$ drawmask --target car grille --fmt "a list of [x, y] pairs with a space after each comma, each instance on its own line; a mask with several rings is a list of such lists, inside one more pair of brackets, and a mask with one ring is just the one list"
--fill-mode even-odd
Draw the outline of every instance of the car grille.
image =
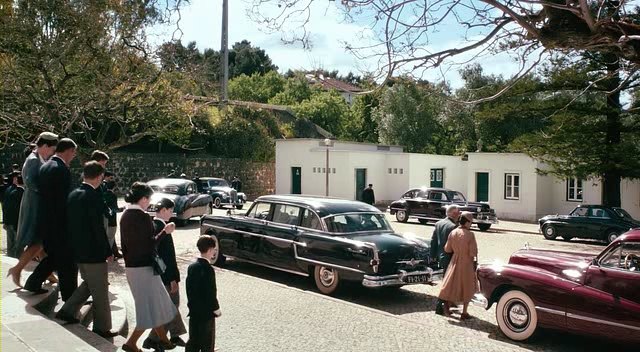
[[229, 191], [230, 198], [230, 202], [235, 203], [237, 202], [238, 198], [237, 191], [235, 189], [231, 189], [230, 193]]

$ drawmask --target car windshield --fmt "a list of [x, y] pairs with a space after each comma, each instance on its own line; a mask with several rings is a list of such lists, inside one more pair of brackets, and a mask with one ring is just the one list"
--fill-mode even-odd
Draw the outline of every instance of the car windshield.
[[634, 220], [633, 218], [628, 212], [621, 208], [613, 208], [616, 214], [622, 218], [628, 219], [630, 220]]
[[329, 232], [336, 233], [345, 233], [369, 231], [384, 231], [391, 230], [390, 226], [383, 214], [373, 213], [351, 213], [347, 214], [339, 214], [328, 217], [324, 219], [326, 225]]
[[209, 180], [209, 186], [212, 187], [229, 187], [229, 186], [226, 180]]
[[453, 201], [457, 201], [466, 202], [466, 199], [462, 193], [455, 191], [451, 192], [449, 192], [449, 198]]

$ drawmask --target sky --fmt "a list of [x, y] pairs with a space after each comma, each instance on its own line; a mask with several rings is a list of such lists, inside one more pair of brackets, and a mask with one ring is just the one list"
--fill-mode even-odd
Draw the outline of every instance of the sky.
[[[377, 67], [376, 62], [369, 60], [359, 60], [344, 50], [342, 41], [358, 42], [362, 32], [370, 31], [368, 24], [344, 23], [335, 1], [319, 1], [315, 8], [307, 28], [311, 32], [312, 46], [308, 49], [303, 48], [301, 44], [285, 44], [281, 39], [281, 33], [267, 33], [247, 16], [248, 0], [229, 0], [229, 45], [244, 39], [265, 50], [283, 74], [289, 69], [298, 70], [324, 69], [328, 71], [336, 70], [345, 75], [350, 71], [360, 75]], [[212, 48], [220, 51], [222, 0], [192, 0], [181, 11], [180, 29], [183, 33], [173, 33], [176, 27], [154, 28], [151, 41], [159, 43], [169, 40], [174, 36], [181, 39], [184, 44], [195, 40], [199, 49]], [[520, 66], [505, 53], [484, 58], [478, 61], [483, 67], [486, 73], [510, 76], [518, 72]], [[446, 70], [438, 69], [419, 73], [420, 78], [436, 81], [446, 79], [454, 89], [463, 85], [457, 70], [462, 66], [455, 66]], [[463, 33], [457, 33], [453, 30], [448, 32], [446, 28], [435, 35], [433, 48], [460, 44]]]

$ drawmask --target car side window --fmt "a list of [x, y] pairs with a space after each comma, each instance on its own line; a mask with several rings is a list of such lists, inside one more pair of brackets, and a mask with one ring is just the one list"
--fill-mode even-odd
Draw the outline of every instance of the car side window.
[[409, 191], [405, 193], [402, 197], [402, 198], [409, 199], [415, 198], [414, 197], [414, 191], [412, 190], [413, 191]]
[[274, 208], [273, 220], [271, 221], [278, 223], [292, 225], [297, 225], [300, 215], [301, 209], [300, 207], [282, 204], [276, 204]]
[[618, 246], [605, 255], [600, 261], [600, 265], [603, 267], [618, 268], [620, 268], [622, 259], [621, 256], [621, 246]]
[[590, 215], [591, 217], [602, 218], [609, 218], [609, 217], [605, 210], [601, 208], [591, 208], [590, 211], [591, 212]]
[[317, 215], [311, 211], [307, 209], [305, 209], [303, 213], [303, 214], [300, 226], [306, 228], [317, 230], [322, 230], [321, 226], [320, 221]]
[[640, 243], [624, 243], [621, 247], [621, 252], [622, 268], [629, 271], [635, 272], [640, 274]]
[[271, 206], [271, 203], [266, 203], [261, 202], [254, 204], [254, 205], [251, 209], [247, 215], [248, 217], [258, 219], [265, 220], [268, 218]]
[[196, 190], [193, 184], [190, 184], [188, 185], [186, 190], [187, 194], [192, 194], [196, 193]]
[[429, 199], [431, 200], [435, 200], [439, 201], [443, 200], [447, 200], [447, 199], [446, 195], [442, 192], [433, 191], [429, 193]]
[[579, 216], [584, 217], [588, 216], [589, 209], [587, 208], [576, 208], [572, 213], [571, 215], [575, 216]]

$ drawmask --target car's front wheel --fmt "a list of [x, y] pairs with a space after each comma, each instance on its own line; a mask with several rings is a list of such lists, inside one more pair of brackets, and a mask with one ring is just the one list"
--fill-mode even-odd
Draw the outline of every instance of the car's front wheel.
[[409, 217], [408, 211], [407, 211], [403, 209], [398, 209], [400, 210], [397, 210], [395, 215], [398, 222], [406, 223], [408, 221]]
[[485, 232], [489, 230], [491, 226], [491, 224], [478, 223], [477, 225], [480, 231]]
[[537, 314], [534, 303], [526, 293], [516, 289], [507, 292], [499, 299], [496, 311], [496, 320], [501, 331], [509, 338], [516, 341], [522, 341], [527, 339], [533, 335], [537, 327]]
[[314, 279], [316, 286], [320, 292], [327, 295], [331, 295], [335, 293], [340, 283], [340, 277], [338, 272], [336, 269], [323, 266], [315, 266], [314, 271]]
[[619, 236], [619, 234], [615, 231], [608, 231], [606, 234], [605, 239], [607, 243], [608, 244], [612, 242], [618, 238]]
[[544, 238], [550, 240], [554, 240], [557, 236], [557, 232], [554, 226], [549, 224], [545, 225], [544, 225], [542, 230]]
[[220, 197], [216, 197], [213, 202], [213, 206], [217, 209], [219, 209], [221, 208], [222, 200]]

